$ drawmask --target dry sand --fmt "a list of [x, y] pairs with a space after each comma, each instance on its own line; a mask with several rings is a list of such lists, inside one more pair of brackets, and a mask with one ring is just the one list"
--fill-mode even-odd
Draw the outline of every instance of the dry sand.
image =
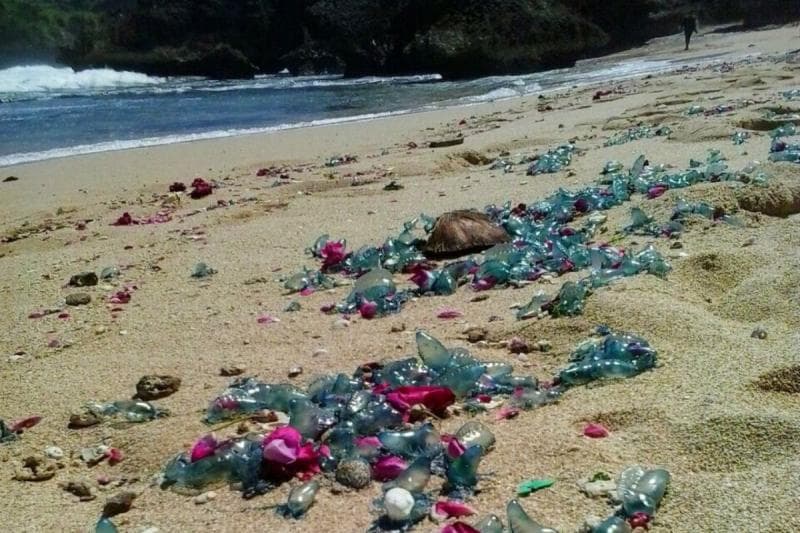
[[[800, 48], [797, 26], [750, 33], [701, 36], [687, 60], [713, 54], [742, 57], [731, 72], [709, 67], [619, 83], [621, 93], [593, 103], [592, 88], [564, 90], [541, 101], [533, 97], [361, 123], [84, 156], [0, 169], [0, 178], [14, 174], [20, 181], [1, 183], [0, 234], [22, 238], [0, 246], [0, 414], [6, 421], [37, 413], [45, 419], [14, 443], [0, 446], [0, 522], [6, 531], [86, 531], [92, 528], [107, 497], [127, 488], [141, 493], [131, 511], [114, 519], [122, 531], [302, 531], [362, 531], [370, 524], [369, 504], [380, 492], [377, 484], [359, 493], [335, 495], [325, 487], [305, 520], [287, 523], [268, 508], [286, 498], [288, 486], [249, 501], [224, 486], [209, 504], [196, 506], [189, 497], [149, 486], [166, 461], [203, 433], [202, 410], [230, 381], [218, 375], [220, 366], [237, 363], [262, 380], [279, 381], [298, 363], [306, 371], [294, 381], [304, 385], [321, 372], [350, 372], [361, 362], [412, 354], [414, 328], [423, 327], [452, 347], [468, 345], [462, 332], [468, 324], [486, 326], [495, 341], [517, 336], [552, 342], [552, 352], [531, 354], [525, 363], [495, 345], [470, 347], [480, 358], [515, 362], [518, 371], [546, 379], [564, 365], [572, 348], [600, 323], [645, 336], [659, 352], [659, 368], [625, 382], [570, 390], [559, 403], [500, 422], [481, 415], [497, 435], [497, 447], [483, 460], [481, 492], [471, 504], [481, 513], [502, 515], [518, 481], [551, 476], [557, 484], [522, 501], [531, 516], [561, 531], [575, 531], [588, 515], [608, 516], [611, 507], [581, 495], [575, 481], [600, 470], [614, 473], [633, 463], [669, 468], [674, 478], [652, 528], [653, 532], [800, 531], [800, 402], [797, 395], [800, 345], [800, 165], [766, 165], [774, 180], [767, 190], [732, 184], [711, 184], [675, 192], [646, 204], [652, 213], [668, 213], [679, 195], [739, 210], [748, 227], [694, 223], [681, 238], [683, 249], [670, 250], [670, 240], [656, 240], [656, 247], [671, 258], [674, 270], [666, 280], [644, 275], [623, 280], [590, 296], [583, 317], [517, 322], [509, 308], [541, 289], [555, 293], [561, 282], [490, 292], [488, 301], [471, 302], [474, 293], [464, 287], [453, 296], [412, 301], [397, 315], [372, 321], [358, 319], [342, 330], [318, 308], [346, 296], [347, 287], [303, 297], [300, 313], [281, 312], [290, 299], [276, 279], [313, 263], [302, 250], [324, 232], [355, 245], [381, 242], [414, 216], [505, 201], [530, 202], [561, 187], [574, 188], [593, 182], [607, 159], [631, 162], [638, 155], [682, 169], [712, 148], [722, 149], [734, 169], [767, 157], [769, 138], [760, 130], [743, 146], [733, 146], [729, 135], [742, 124], [764, 130], [763, 109], [778, 103], [798, 113], [800, 104], [780, 100], [778, 91], [799, 86], [800, 63], [773, 55]], [[79, 431], [66, 429], [67, 419], [87, 401], [129, 398], [140, 376], [171, 373], [184, 380], [179, 392], [156, 403], [172, 411], [170, 418], [124, 428], [103, 425]], [[68, 309], [70, 318], [27, 319], [30, 312], [63, 303], [70, 275], [110, 265], [123, 266], [123, 277], [113, 284], [136, 283], [132, 302], [113, 315], [104, 302], [114, 287], [90, 287], [91, 305]], [[526, 177], [522, 165], [509, 175], [468, 164], [464, 151], [491, 158], [503, 151], [530, 154], [570, 139], [587, 152], [558, 174]], [[131, 227], [109, 226], [124, 210], [143, 217], [158, 212], [169, 183], [197, 176], [219, 180], [220, 188], [204, 200], [182, 199], [169, 223]], [[55, 478], [41, 482], [11, 481], [18, 461], [55, 444], [68, 454]], [[618, 129], [640, 122], [672, 126], [675, 135], [605, 148], [602, 143]], [[126, 453], [120, 465], [88, 468], [74, 458], [78, 449], [105, 441]], [[119, 488], [97, 489], [99, 498], [83, 504], [59, 487], [62, 482], [86, 478], [94, 486], [99, 475], [109, 475]], [[627, 58], [673, 57], [683, 45], [678, 35], [622, 55]], [[255, 177], [257, 168], [284, 164], [298, 183], [272, 188], [273, 178]], [[743, 106], [733, 112], [709, 117], [684, 115], [689, 104]], [[611, 429], [611, 437], [596, 442], [580, 436], [584, 421], [602, 422]], [[610, 211], [605, 238], [613, 238], [627, 220], [630, 204]], [[220, 271], [208, 282], [188, 279], [191, 267], [201, 259]], [[425, 143], [460, 132], [467, 138], [462, 146], [432, 150]], [[330, 170], [322, 165], [327, 156], [357, 154], [360, 162]], [[436, 310], [444, 306], [460, 308], [466, 316], [457, 322], [436, 320]], [[281, 317], [281, 323], [265, 326], [255, 322], [264, 311]], [[459, 416], [440, 423], [444, 432], [457, 428], [466, 418]], [[394, 193], [382, 190], [390, 178], [406, 187]], [[765, 340], [750, 338], [757, 325], [769, 332]], [[624, 236], [625, 247], [651, 239]], [[220, 200], [236, 202], [213, 210], [204, 209]], [[436, 531], [429, 521], [419, 531]], [[406, 332], [390, 332], [404, 323]]]

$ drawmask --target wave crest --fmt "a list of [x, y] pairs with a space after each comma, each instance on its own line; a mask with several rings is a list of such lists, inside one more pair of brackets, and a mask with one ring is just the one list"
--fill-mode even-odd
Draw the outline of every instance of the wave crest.
[[156, 85], [166, 82], [164, 78], [153, 77], [140, 73], [125, 71], [118, 71], [106, 68], [76, 71], [68, 67], [57, 67], [45, 65], [14, 66], [0, 70], [0, 93], [39, 93], [69, 91], [86, 91], [141, 86]]

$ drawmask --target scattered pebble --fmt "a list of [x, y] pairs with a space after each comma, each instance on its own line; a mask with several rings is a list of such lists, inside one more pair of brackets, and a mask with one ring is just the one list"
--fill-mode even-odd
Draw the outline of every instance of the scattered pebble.
[[748, 247], [754, 245], [756, 241], [756, 238], [754, 237], [749, 237], [742, 245], [742, 247]]
[[202, 505], [214, 500], [217, 496], [214, 491], [209, 491], [199, 495], [194, 498], [194, 503], [198, 505]]
[[611, 480], [595, 480], [597, 481], [582, 480], [579, 484], [580, 490], [585, 494], [591, 498], [603, 498], [611, 496], [617, 491], [617, 483]]
[[85, 480], [72, 480], [65, 483], [62, 483], [61, 486], [65, 491], [78, 497], [80, 501], [89, 501], [93, 500], [97, 497], [93, 492], [91, 486]]
[[129, 511], [138, 494], [130, 491], [124, 491], [114, 496], [107, 500], [103, 508], [102, 515], [109, 518]]
[[523, 339], [519, 337], [513, 337], [508, 343], [508, 348], [511, 353], [516, 354], [525, 354], [530, 353], [531, 349], [527, 342]]
[[70, 415], [68, 426], [68, 428], [73, 429], [80, 429], [90, 427], [98, 424], [102, 421], [95, 415], [87, 412], [88, 413], [74, 414]]
[[301, 366], [297, 366], [291, 368], [288, 373], [288, 377], [291, 378], [297, 377], [303, 373], [303, 367]]
[[147, 401], [163, 398], [171, 395], [179, 390], [181, 383], [181, 379], [173, 376], [165, 375], [148, 375], [142, 377], [136, 385], [137, 397], [142, 400]]
[[391, 328], [391, 333], [397, 333], [402, 332], [406, 330], [406, 326], [405, 323], [403, 323], [399, 325], [393, 325]]
[[682, 249], [683, 247], [683, 243], [680, 241], [676, 241], [671, 244], [670, 249]]
[[334, 321], [333, 326], [334, 329], [343, 329], [349, 327], [350, 323], [348, 320], [341, 318]]
[[483, 327], [477, 326], [468, 328], [465, 332], [467, 339], [470, 343], [476, 343], [485, 340], [488, 335], [488, 331]]
[[335, 477], [338, 482], [348, 487], [359, 489], [369, 486], [372, 480], [372, 475], [370, 466], [366, 461], [359, 459], [350, 459], [341, 462], [336, 470]]
[[69, 285], [75, 287], [94, 286], [98, 284], [98, 276], [93, 272], [81, 272], [83, 273], [76, 274], [71, 277], [69, 281]]
[[535, 343], [534, 348], [539, 351], [544, 352], [549, 352], [552, 348], [552, 344], [547, 340], [540, 340]]
[[766, 340], [768, 335], [766, 330], [765, 329], [761, 327], [757, 327], [752, 331], [751, 336], [753, 338], [759, 339], [760, 340]]
[[235, 365], [227, 365], [229, 366], [224, 366], [220, 368], [220, 376], [227, 377], [231, 377], [240, 375], [245, 372], [245, 368]]
[[320, 348], [313, 351], [312, 355], [313, 357], [317, 357], [324, 356], [328, 355], [329, 351], [323, 348]]
[[470, 299], [470, 302], [474, 302], [472, 303], [488, 300], [490, 296], [486, 293], [482, 293], [477, 295]]
[[54, 446], [49, 447], [45, 448], [44, 452], [46, 456], [52, 459], [56, 459], [56, 460], [64, 458], [64, 453], [62, 449], [58, 447]]
[[66, 296], [65, 301], [67, 305], [74, 306], [79, 306], [89, 304], [91, 301], [91, 296], [86, 293], [74, 293]]

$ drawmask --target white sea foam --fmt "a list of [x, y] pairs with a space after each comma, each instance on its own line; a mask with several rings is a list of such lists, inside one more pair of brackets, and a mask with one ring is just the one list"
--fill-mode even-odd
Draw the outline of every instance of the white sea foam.
[[500, 87], [492, 90], [484, 94], [466, 97], [465, 100], [471, 102], [487, 102], [517, 97], [522, 95], [521, 91], [507, 87]]
[[56, 67], [44, 65], [34, 65], [30, 66], [16, 66], [0, 70], [0, 93], [36, 93], [114, 89], [125, 87], [136, 87], [157, 85], [165, 82], [165, 78], [158, 78], [135, 72], [117, 71], [110, 69], [92, 69], [76, 71], [68, 67]]

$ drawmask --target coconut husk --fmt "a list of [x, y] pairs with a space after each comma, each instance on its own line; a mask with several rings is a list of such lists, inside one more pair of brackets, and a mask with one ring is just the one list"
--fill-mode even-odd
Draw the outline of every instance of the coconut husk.
[[479, 212], [467, 210], [460, 210], [443, 214], [437, 220], [423, 249], [424, 253], [428, 256], [458, 256], [488, 248], [510, 240], [509, 236], [503, 228], [493, 223], [489, 217]]

